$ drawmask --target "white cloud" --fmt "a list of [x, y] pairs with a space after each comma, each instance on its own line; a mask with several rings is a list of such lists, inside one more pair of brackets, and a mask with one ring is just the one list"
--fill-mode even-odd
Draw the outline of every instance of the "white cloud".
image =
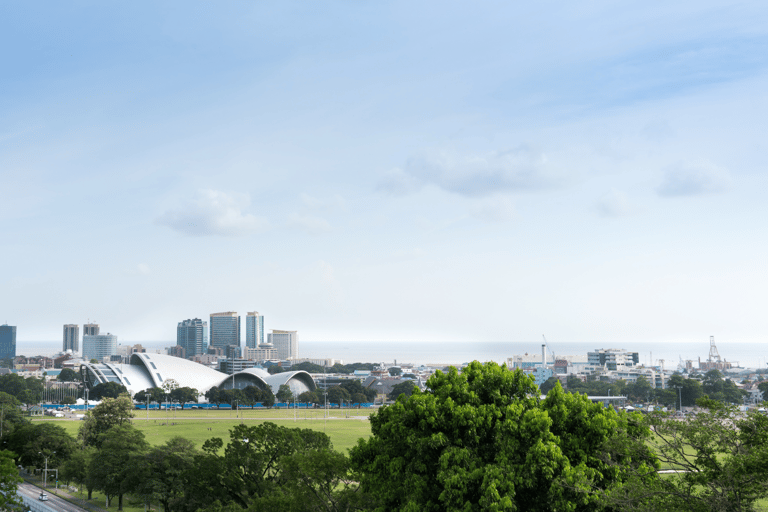
[[422, 186], [422, 182], [418, 179], [399, 168], [395, 168], [387, 172], [384, 178], [377, 187], [378, 191], [394, 196], [403, 196], [420, 190]]
[[679, 162], [668, 167], [665, 171], [663, 181], [657, 189], [658, 194], [666, 197], [699, 195], [701, 194], [722, 192], [730, 188], [731, 178], [728, 171], [707, 161], [699, 161], [697, 162]]
[[607, 194], [600, 198], [595, 204], [595, 209], [600, 216], [611, 218], [621, 217], [633, 215], [639, 211], [639, 207], [628, 198], [626, 194], [620, 191], [613, 189]]
[[228, 236], [243, 236], [262, 231], [268, 227], [267, 219], [246, 212], [251, 202], [246, 194], [228, 194], [220, 191], [210, 190], [200, 190], [194, 199], [179, 209], [167, 211], [155, 220], [156, 224], [163, 225], [190, 236], [209, 236], [213, 235]]
[[334, 211], [344, 209], [346, 203], [342, 196], [336, 194], [330, 197], [322, 198], [314, 197], [302, 192], [300, 196], [302, 203], [308, 208], [318, 210]]
[[459, 154], [447, 151], [425, 153], [411, 158], [407, 163], [405, 170], [397, 169], [390, 171], [378, 189], [393, 195], [403, 195], [417, 191], [424, 185], [430, 184], [447, 191], [473, 197], [490, 195], [500, 191], [515, 191], [539, 189], [549, 187], [554, 184], [551, 176], [547, 174], [547, 158], [544, 153], [528, 145], [523, 145], [512, 150], [476, 155]]
[[481, 201], [474, 205], [470, 210], [470, 214], [475, 218], [482, 221], [495, 223], [506, 222], [513, 220], [515, 216], [515, 208], [510, 198], [501, 196], [495, 196]]
[[137, 272], [142, 275], [149, 275], [151, 271], [149, 266], [145, 263], [141, 263], [137, 265]]
[[331, 227], [327, 220], [322, 218], [308, 215], [303, 215], [296, 213], [294, 213], [289, 216], [287, 223], [288, 227], [295, 229], [298, 229], [310, 234], [319, 234], [325, 232], [330, 231]]

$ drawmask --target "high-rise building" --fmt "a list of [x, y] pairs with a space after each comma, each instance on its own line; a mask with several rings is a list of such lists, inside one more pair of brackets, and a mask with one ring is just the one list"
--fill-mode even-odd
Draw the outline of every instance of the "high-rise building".
[[246, 318], [246, 347], [251, 348], [256, 348], [265, 342], [264, 335], [264, 317], [257, 312], [248, 312]]
[[199, 318], [185, 320], [177, 324], [177, 345], [183, 347], [185, 351], [186, 357], [192, 357], [196, 355], [204, 353], [204, 348], [208, 343], [208, 324]]
[[12, 326], [5, 324], [0, 326], [0, 359], [12, 359], [16, 357], [16, 326]]
[[83, 325], [83, 336], [88, 335], [98, 335], [100, 331], [99, 324], [88, 323]]
[[79, 326], [76, 324], [65, 324], [63, 327], [63, 351], [67, 351], [69, 350], [76, 354], [79, 350]]
[[83, 335], [83, 359], [87, 361], [94, 359], [101, 362], [103, 359], [117, 354], [117, 335], [108, 334]]
[[272, 330], [272, 333], [268, 333], [268, 344], [273, 346], [277, 351], [278, 359], [294, 359], [299, 357], [298, 336], [297, 331]]
[[217, 347], [225, 347], [231, 345], [240, 346], [240, 330], [241, 320], [236, 312], [224, 312], [222, 313], [215, 313], [210, 315], [210, 346]]

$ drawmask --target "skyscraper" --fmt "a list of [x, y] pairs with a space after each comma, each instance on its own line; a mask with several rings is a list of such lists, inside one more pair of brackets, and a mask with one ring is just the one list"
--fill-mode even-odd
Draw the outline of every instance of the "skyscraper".
[[117, 354], [117, 335], [108, 334], [83, 335], [83, 359], [87, 361], [94, 359], [100, 361], [106, 357]]
[[208, 324], [200, 319], [196, 318], [186, 320], [178, 323], [177, 330], [177, 345], [183, 347], [187, 358], [203, 353], [204, 349], [208, 342]]
[[12, 359], [16, 357], [16, 326], [12, 326], [5, 324], [0, 326], [0, 359]]
[[248, 312], [246, 318], [246, 347], [251, 348], [256, 348], [265, 342], [264, 335], [264, 317], [257, 312]]
[[99, 324], [95, 324], [89, 323], [83, 325], [83, 336], [88, 335], [98, 335], [100, 331]]
[[268, 344], [273, 345], [276, 350], [279, 359], [295, 359], [299, 357], [298, 338], [297, 331], [272, 330], [272, 333], [268, 334]]
[[240, 346], [240, 327], [241, 323], [240, 318], [236, 312], [225, 312], [221, 313], [215, 313], [210, 315], [210, 345], [214, 347], [225, 347], [231, 345]]
[[73, 353], [77, 353], [79, 350], [79, 326], [76, 324], [65, 324], [63, 327], [63, 351], [71, 350]]

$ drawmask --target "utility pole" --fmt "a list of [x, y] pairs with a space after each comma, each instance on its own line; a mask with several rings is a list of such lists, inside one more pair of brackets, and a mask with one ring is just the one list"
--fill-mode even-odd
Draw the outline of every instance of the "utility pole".
[[[47, 480], [48, 464], [48, 460], [50, 456], [43, 455], [40, 451], [39, 454], [44, 456], [45, 460], [45, 464], [44, 483], [44, 488], [47, 488]], [[52, 455], [55, 455], [56, 451], [52, 452]]]

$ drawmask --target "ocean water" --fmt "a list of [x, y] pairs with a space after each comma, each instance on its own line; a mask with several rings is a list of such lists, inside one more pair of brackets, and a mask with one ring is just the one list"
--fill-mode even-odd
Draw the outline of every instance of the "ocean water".
[[[322, 341], [300, 340], [300, 357], [341, 359], [344, 363], [365, 362], [381, 363], [450, 364], [457, 365], [474, 360], [503, 362], [509, 357], [519, 354], [541, 354], [541, 341], [455, 341], [435, 342], [405, 341]], [[700, 342], [668, 343], [647, 342], [628, 344], [617, 343], [609, 344], [597, 342], [574, 342], [560, 343], [551, 341], [550, 346], [556, 355], [585, 355], [588, 351], [604, 348], [619, 348], [639, 352], [640, 363], [657, 365], [661, 364], [659, 360], [664, 359], [666, 368], [676, 368], [680, 359], [706, 360], [709, 353], [709, 338]], [[717, 347], [721, 357], [744, 367], [765, 368], [768, 363], [768, 344], [754, 343], [720, 342]], [[50, 355], [61, 351], [61, 341], [29, 341], [17, 343], [17, 354], [30, 356], [41, 355]], [[175, 345], [175, 341], [123, 341], [120, 345], [133, 345], [139, 343], [152, 352]]]

